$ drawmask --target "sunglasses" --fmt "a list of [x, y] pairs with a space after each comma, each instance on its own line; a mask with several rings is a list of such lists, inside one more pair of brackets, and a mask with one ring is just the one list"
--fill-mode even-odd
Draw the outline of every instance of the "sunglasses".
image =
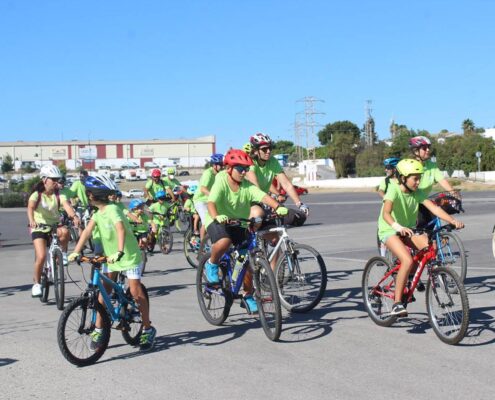
[[426, 151], [427, 150], [431, 148], [431, 146], [429, 145], [423, 145], [425, 146], [421, 146], [420, 149], [422, 149]]
[[240, 173], [244, 173], [248, 171], [250, 167], [237, 165], [233, 167], [236, 171]]
[[54, 182], [60, 182], [60, 178], [48, 178], [50, 179]]
[[264, 147], [259, 149], [260, 151], [265, 153], [272, 150], [272, 148], [270, 147]]

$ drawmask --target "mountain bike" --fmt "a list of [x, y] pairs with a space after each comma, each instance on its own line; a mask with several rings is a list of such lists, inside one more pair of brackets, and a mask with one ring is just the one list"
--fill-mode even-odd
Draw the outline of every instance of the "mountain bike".
[[[231, 247], [222, 257], [219, 263], [220, 284], [210, 284], [206, 278], [205, 265], [210, 256], [209, 252], [203, 256], [197, 269], [196, 282], [196, 290], [199, 304], [203, 315], [208, 322], [213, 325], [221, 325], [227, 318], [234, 300], [239, 299], [243, 302], [243, 297], [240, 293], [245, 275], [249, 269], [253, 273], [254, 297], [256, 301], [261, 324], [265, 333], [269, 340], [274, 341], [278, 340], [281, 333], [282, 315], [275, 277], [263, 250], [258, 247], [258, 233], [253, 230], [253, 225], [261, 221], [258, 219], [241, 219], [234, 221], [230, 221], [231, 225], [240, 225], [240, 222], [248, 222], [248, 239], [239, 245]], [[240, 271], [234, 280], [233, 271], [236, 262], [240, 263], [239, 267]], [[247, 308], [245, 304], [241, 303]]]
[[199, 261], [204, 253], [209, 252], [211, 247], [211, 242], [207, 233], [205, 231], [205, 236], [202, 242], [199, 235], [194, 235], [193, 227], [194, 227], [192, 214], [189, 214], [188, 216], [190, 220], [188, 228], [184, 234], [183, 243], [183, 249], [185, 257], [188, 262], [193, 268], [197, 268], [199, 264]]
[[50, 228], [50, 235], [51, 239], [48, 244], [48, 250], [42, 271], [40, 284], [42, 293], [40, 301], [45, 304], [48, 300], [50, 285], [54, 286], [55, 300], [58, 309], [61, 310], [64, 308], [65, 292], [65, 282], [62, 250], [60, 246], [57, 230], [62, 225], [56, 224], [54, 225], [38, 224], [38, 228]]
[[[422, 230], [416, 230], [417, 233], [427, 233], [429, 245], [413, 254], [413, 265], [417, 267], [416, 271], [405, 287], [402, 301], [405, 306], [415, 300], [414, 293], [423, 272], [426, 268], [427, 273], [426, 296], [426, 306], [430, 323], [439, 339], [448, 344], [457, 344], [464, 338], [467, 329], [469, 320], [469, 305], [467, 295], [463, 284], [458, 274], [451, 268], [447, 268], [442, 265], [438, 258], [435, 242], [436, 235], [443, 230], [450, 231], [453, 225], [448, 225], [428, 231]], [[363, 299], [366, 310], [371, 319], [380, 326], [390, 326], [398, 319], [391, 312], [395, 297], [395, 278], [401, 266], [399, 259], [393, 265], [384, 257], [373, 257], [367, 263], [364, 269], [362, 280]]]
[[[81, 222], [80, 225], [81, 233], [85, 229], [91, 219], [93, 211], [93, 209], [91, 206], [85, 207], [77, 206], [79, 207], [76, 207], [75, 211], [79, 217]], [[90, 236], [85, 245], [93, 254], [94, 251], [94, 242], [92, 236]]]
[[284, 225], [269, 229], [267, 232], [277, 233], [279, 238], [275, 246], [267, 245], [266, 241], [263, 247], [267, 252], [270, 264], [274, 258], [278, 257], [275, 269], [275, 277], [282, 306], [291, 312], [307, 312], [314, 308], [320, 301], [323, 296], [327, 286], [327, 271], [325, 263], [318, 251], [308, 245], [297, 243], [291, 240]]
[[152, 215], [157, 216], [162, 222], [158, 224], [158, 229], [156, 235], [156, 241], [159, 245], [160, 249], [163, 254], [168, 254], [172, 251], [173, 243], [173, 235], [170, 228], [171, 224], [170, 216], [172, 212], [170, 207], [165, 214], [158, 213], [156, 212], [152, 212]]
[[[95, 363], [104, 353], [108, 347], [112, 325], [117, 322], [115, 329], [120, 330], [125, 341], [132, 346], [138, 345], [143, 326], [140, 312], [137, 304], [130, 293], [130, 289], [125, 287], [125, 279], [121, 273], [115, 281], [101, 273], [101, 265], [106, 262], [107, 258], [103, 256], [95, 257], [82, 256], [78, 262], [86, 262], [91, 264], [91, 277], [86, 290], [82, 294], [82, 295], [65, 308], [59, 319], [57, 331], [57, 339], [60, 351], [69, 362], [78, 366], [85, 366]], [[91, 333], [95, 330], [97, 313], [102, 317], [102, 338], [97, 348], [91, 349]], [[108, 294], [105, 289], [104, 282], [111, 287], [112, 292]], [[145, 286], [141, 283], [146, 299], [150, 300]], [[103, 299], [103, 306], [98, 300], [100, 293]]]

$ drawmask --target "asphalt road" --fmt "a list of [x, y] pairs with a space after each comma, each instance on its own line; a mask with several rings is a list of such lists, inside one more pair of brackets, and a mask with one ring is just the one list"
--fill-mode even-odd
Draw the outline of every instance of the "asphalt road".
[[[492, 368], [495, 357], [495, 268], [491, 248], [491, 234], [495, 218], [495, 192], [464, 193], [466, 213], [460, 216], [467, 226], [460, 234], [468, 252], [468, 277], [466, 283], [470, 305], [470, 324], [467, 337], [457, 346], [443, 345], [429, 326], [423, 294], [417, 293], [417, 301], [409, 307], [410, 317], [389, 328], [379, 327], [371, 321], [364, 310], [361, 297], [361, 276], [366, 260], [375, 254], [376, 221], [380, 203], [373, 193], [310, 194], [304, 201], [311, 206], [311, 216], [306, 226], [290, 230], [290, 235], [300, 242], [310, 244], [321, 252], [327, 265], [329, 281], [327, 291], [320, 305], [310, 313], [301, 315], [284, 314], [283, 330], [280, 342], [274, 343], [267, 340], [256, 318], [250, 317], [237, 305], [233, 306], [229, 319], [220, 327], [211, 326], [204, 320], [197, 303], [194, 284], [195, 270], [189, 267], [180, 249], [181, 235], [176, 235], [176, 249], [168, 256], [157, 254], [151, 258], [143, 281], [151, 296], [151, 318], [158, 331], [156, 347], [152, 353], [143, 353], [125, 344], [119, 332], [113, 330], [109, 348], [97, 364], [84, 368], [73, 367], [61, 356], [56, 339], [56, 327], [60, 313], [53, 303], [45, 305], [30, 297], [33, 253], [27, 233], [25, 210], [0, 210], [0, 229], [2, 233], [0, 293], [0, 399], [31, 398], [76, 399], [84, 396], [109, 398], [190, 399], [255, 399], [265, 397], [276, 399], [346, 399], [397, 396], [412, 398], [463, 398], [492, 399], [495, 387]], [[68, 272], [75, 283], [69, 283], [66, 288], [70, 297], [78, 296], [85, 284], [80, 266], [70, 265]]]

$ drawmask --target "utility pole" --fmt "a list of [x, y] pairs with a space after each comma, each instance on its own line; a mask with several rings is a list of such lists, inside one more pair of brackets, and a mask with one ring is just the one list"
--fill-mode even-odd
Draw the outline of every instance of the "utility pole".
[[372, 101], [367, 99], [365, 109], [365, 114], [366, 120], [364, 128], [364, 135], [363, 140], [366, 147], [371, 147], [375, 144], [376, 136], [374, 129], [375, 127], [375, 123], [371, 115], [372, 110], [371, 105]]
[[321, 124], [316, 124], [314, 116], [317, 115], [324, 115], [324, 112], [320, 112], [315, 110], [315, 102], [323, 102], [325, 101], [312, 96], [308, 96], [301, 99], [296, 102], [304, 102], [305, 106], [304, 113], [305, 119], [303, 125], [305, 127], [306, 141], [306, 146], [308, 154], [308, 159], [313, 160], [316, 158], [315, 149], [316, 151], [316, 140], [314, 130], [315, 126], [321, 126]]

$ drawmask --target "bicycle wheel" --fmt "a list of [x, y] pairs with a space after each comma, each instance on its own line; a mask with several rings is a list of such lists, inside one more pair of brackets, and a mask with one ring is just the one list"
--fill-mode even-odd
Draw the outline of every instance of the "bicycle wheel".
[[[80, 297], [65, 308], [60, 317], [57, 330], [57, 339], [60, 350], [62, 354], [69, 362], [78, 366], [85, 366], [95, 363], [104, 353], [108, 346], [110, 335], [110, 320], [105, 308], [95, 300], [85, 297]], [[95, 330], [96, 313], [100, 314], [102, 318], [102, 338], [97, 348], [93, 349], [91, 347], [92, 340], [90, 334]]]
[[141, 250], [142, 266], [141, 275], [144, 275], [145, 270], [147, 261], [147, 252], [146, 248], [142, 248]]
[[69, 227], [70, 241], [76, 244], [79, 238], [79, 232], [77, 227], [76, 227], [71, 223], [68, 225]]
[[444, 266], [453, 269], [459, 276], [462, 283], [465, 280], [467, 272], [467, 259], [465, 250], [461, 240], [454, 232], [440, 232], [437, 242], [439, 244], [437, 252], [437, 260]]
[[159, 239], [159, 245], [161, 250], [163, 254], [168, 254], [171, 252], [173, 244], [173, 236], [169, 229], [170, 228], [162, 228], [160, 232]]
[[40, 284], [41, 286], [42, 296], [41, 294], [40, 301], [45, 304], [48, 300], [50, 284], [49, 281], [46, 271], [45, 267], [44, 267], [42, 272]]
[[201, 259], [197, 270], [196, 279], [196, 291], [199, 304], [202, 314], [209, 323], [217, 326], [222, 324], [228, 317], [233, 301], [233, 297], [227, 281], [227, 268], [225, 265], [221, 265], [222, 274], [220, 285], [214, 287], [208, 283], [206, 276], [205, 265], [211, 254], [207, 253]]
[[281, 333], [282, 317], [281, 309], [276, 280], [270, 265], [266, 259], [262, 258], [257, 258], [254, 262], [254, 274], [253, 278], [255, 289], [254, 296], [256, 300], [261, 324], [265, 333], [269, 340], [276, 341], [279, 339]]
[[[125, 341], [130, 345], [134, 346], [138, 344], [143, 327], [142, 322], [141, 314], [136, 304], [132, 299], [130, 288], [127, 288], [126, 295], [130, 301], [123, 307], [122, 312], [123, 318], [122, 335]], [[148, 302], [148, 308], [149, 306], [149, 297], [148, 292], [145, 286], [141, 282], [141, 287]]]
[[327, 283], [327, 272], [325, 264], [321, 256], [315, 249], [310, 246], [302, 244], [292, 243], [292, 247], [293, 251], [287, 251], [279, 257], [275, 270], [276, 281], [281, 303], [284, 308], [291, 312], [306, 312], [314, 308], [320, 301], [326, 289]]
[[207, 234], [205, 234], [204, 244], [203, 246], [204, 250], [201, 249], [201, 245], [199, 237], [197, 239], [197, 243], [191, 243], [193, 235], [193, 231], [189, 228], [186, 232], [184, 236], [183, 248], [185, 257], [188, 262], [193, 268], [197, 268], [201, 257], [205, 252], [209, 252], [210, 250], [211, 243]]
[[370, 259], [364, 268], [362, 280], [362, 289], [364, 305], [367, 312], [371, 319], [377, 324], [381, 326], [390, 326], [396, 321], [397, 317], [390, 315], [394, 302], [395, 282], [395, 277], [391, 275], [384, 279], [385, 275], [392, 269], [387, 259], [378, 256]]
[[469, 305], [467, 295], [464, 287], [457, 273], [450, 268], [438, 267], [432, 270], [426, 288], [426, 306], [430, 322], [434, 331], [440, 340], [448, 344], [457, 344], [463, 339], [466, 333], [469, 321]]
[[64, 306], [65, 294], [65, 287], [64, 268], [62, 252], [57, 248], [52, 255], [53, 281], [57, 309], [63, 310]]

